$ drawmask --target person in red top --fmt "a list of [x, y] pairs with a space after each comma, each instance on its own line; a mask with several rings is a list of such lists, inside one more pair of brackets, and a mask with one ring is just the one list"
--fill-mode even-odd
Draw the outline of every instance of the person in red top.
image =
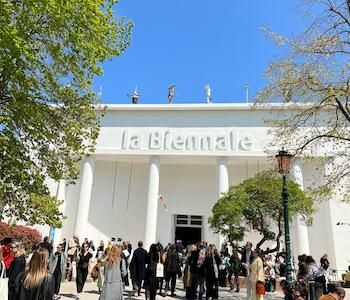
[[11, 264], [14, 259], [14, 257], [10, 250], [10, 244], [12, 241], [12, 239], [10, 238], [4, 238], [1, 242], [3, 253], [3, 261], [5, 265], [7, 271], [8, 271]]

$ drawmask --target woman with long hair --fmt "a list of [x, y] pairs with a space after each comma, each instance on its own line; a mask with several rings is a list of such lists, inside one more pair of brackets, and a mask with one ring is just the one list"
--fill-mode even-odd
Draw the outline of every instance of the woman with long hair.
[[312, 256], [306, 256], [306, 257], [305, 261], [308, 268], [308, 273], [307, 277], [309, 280], [313, 280], [318, 283], [321, 283], [323, 288], [323, 293], [324, 295], [327, 294], [327, 290], [325, 274], [327, 272], [320, 266], [318, 266]]
[[166, 272], [166, 267], [165, 263], [167, 259], [168, 251], [164, 249], [160, 252], [160, 263], [163, 264], [163, 277], [161, 278], [159, 278], [159, 295], [165, 296], [165, 293], [162, 293], [163, 285], [164, 282], [165, 284]]
[[52, 300], [54, 295], [54, 278], [48, 271], [48, 251], [44, 248], [40, 248], [34, 252], [31, 260], [29, 263], [29, 267], [28, 271], [17, 277], [16, 283], [15, 296], [14, 300]]
[[219, 271], [219, 267], [221, 263], [221, 260], [215, 245], [209, 245], [207, 250], [207, 254], [204, 263], [205, 276], [206, 288], [206, 299], [212, 298], [213, 299], [218, 299], [218, 285]]
[[184, 270], [183, 280], [184, 284], [184, 288], [186, 291], [186, 299], [190, 299], [191, 293], [192, 278], [193, 276], [190, 264], [190, 259], [193, 252], [197, 251], [197, 249], [196, 245], [192, 244], [190, 247], [186, 257], [186, 262]]
[[260, 282], [264, 283], [264, 276], [263, 263], [261, 258], [260, 257], [260, 253], [259, 249], [255, 249], [252, 254], [253, 254], [254, 259], [250, 266], [250, 271], [249, 280], [251, 281], [252, 293], [252, 299], [255, 300], [263, 300], [264, 295], [260, 294], [257, 294], [257, 292], [256, 287], [258, 282]]
[[14, 258], [11, 263], [7, 274], [9, 279], [8, 286], [9, 287], [8, 296], [9, 300], [13, 300], [14, 298], [15, 293], [16, 279], [17, 277], [20, 273], [25, 271], [26, 262], [25, 257], [25, 252], [24, 248], [21, 243], [16, 242], [12, 242], [10, 245], [10, 250]]
[[159, 280], [156, 276], [156, 270], [157, 264], [159, 261], [159, 255], [158, 251], [157, 246], [156, 244], [152, 244], [149, 251], [147, 261], [148, 259], [148, 264], [145, 273], [145, 280], [146, 298], [147, 300], [147, 294], [149, 294], [149, 299], [151, 300], [155, 300], [156, 296], [156, 293], [159, 287]]
[[126, 267], [125, 260], [122, 260], [121, 253], [121, 247], [117, 245], [113, 245], [109, 251], [106, 260], [104, 264], [104, 282], [102, 290], [100, 295], [99, 300], [123, 300], [123, 286], [122, 277], [126, 275], [127, 273]]
[[89, 251], [90, 246], [88, 243], [84, 243], [82, 249], [77, 258], [77, 274], [76, 278], [77, 294], [76, 299], [80, 299], [82, 291], [88, 275], [89, 264], [91, 257], [92, 259], [92, 255]]

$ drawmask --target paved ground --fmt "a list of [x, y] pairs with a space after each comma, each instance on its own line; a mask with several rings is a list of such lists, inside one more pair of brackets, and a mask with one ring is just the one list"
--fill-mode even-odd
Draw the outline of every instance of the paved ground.
[[[84, 291], [81, 298], [83, 300], [97, 300], [99, 296], [97, 291], [96, 282], [88, 281], [84, 287]], [[66, 282], [62, 284], [61, 291], [62, 300], [74, 299], [76, 293], [76, 289], [75, 282]], [[222, 300], [228, 299], [232, 300], [245, 299], [245, 288], [239, 293], [237, 293], [230, 291], [226, 288], [220, 288], [219, 295], [219, 299]], [[169, 296], [163, 297], [157, 295], [156, 299], [160, 300], [164, 300], [185, 299], [185, 293], [182, 286], [182, 282], [178, 280], [177, 284], [176, 297], [174, 298]], [[126, 291], [124, 294], [124, 299], [137, 300], [144, 300], [145, 297], [143, 292], [140, 297], [135, 297], [131, 296], [131, 289], [127, 287]], [[283, 299], [283, 294], [276, 292], [265, 296], [265, 300], [279, 300]]]

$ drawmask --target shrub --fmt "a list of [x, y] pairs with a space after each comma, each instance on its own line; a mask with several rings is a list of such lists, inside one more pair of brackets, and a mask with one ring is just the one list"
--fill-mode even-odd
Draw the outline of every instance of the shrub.
[[26, 250], [30, 250], [32, 245], [38, 243], [42, 242], [42, 237], [38, 230], [34, 229], [30, 227], [19, 225], [10, 226], [4, 222], [0, 222], [0, 240], [2, 240], [6, 237], [10, 238], [14, 241], [22, 242], [23, 243]]

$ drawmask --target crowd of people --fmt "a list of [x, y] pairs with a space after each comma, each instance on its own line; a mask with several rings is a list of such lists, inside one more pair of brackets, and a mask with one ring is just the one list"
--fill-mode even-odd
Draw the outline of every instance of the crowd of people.
[[75, 270], [76, 299], [80, 299], [89, 273], [97, 285], [100, 300], [123, 299], [123, 292], [131, 279], [133, 296], [141, 296], [141, 289], [145, 290], [146, 299], [155, 300], [156, 295], [175, 297], [176, 280], [182, 277], [187, 300], [218, 299], [220, 286], [239, 292], [243, 277], [248, 300], [262, 300], [265, 291], [272, 292], [276, 290], [277, 278], [288, 300], [302, 300], [311, 299], [308, 281], [321, 284], [323, 297], [316, 298], [323, 300], [332, 299], [341, 300], [346, 294], [340, 287], [329, 288], [326, 284], [326, 273], [329, 266], [327, 255], [322, 256], [318, 265], [311, 256], [299, 255], [295, 283], [292, 287], [286, 283], [287, 270], [284, 251], [275, 256], [268, 250], [253, 249], [252, 243], [247, 242], [243, 248], [229, 248], [224, 245], [218, 250], [215, 245], [202, 242], [185, 247], [180, 240], [165, 247], [159, 242], [151, 245], [148, 251], [143, 248], [143, 242], [139, 240], [137, 248], [133, 251], [131, 243], [113, 238], [105, 245], [103, 241], [97, 246], [86, 238], [82, 244], [75, 234], [68, 242], [64, 239], [54, 250], [47, 236], [39, 245], [33, 245], [30, 255], [26, 256], [25, 249], [21, 243], [6, 239], [1, 242], [0, 253], [0, 274], [8, 278], [8, 300], [44, 300], [59, 299], [61, 283], [66, 280], [71, 281]]

